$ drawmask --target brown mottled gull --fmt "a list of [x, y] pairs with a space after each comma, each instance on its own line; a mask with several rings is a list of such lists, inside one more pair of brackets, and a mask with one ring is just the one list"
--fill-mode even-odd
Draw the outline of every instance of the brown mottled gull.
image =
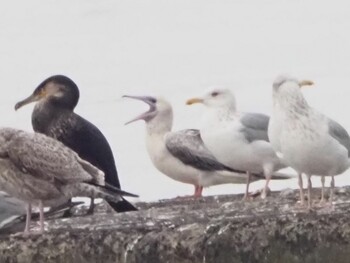
[[81, 196], [103, 198], [115, 202], [120, 202], [122, 195], [131, 196], [136, 196], [105, 184], [103, 172], [80, 158], [76, 153], [65, 146], [60, 142], [56, 140], [39, 133], [31, 133], [11, 128], [0, 128], [0, 166], [2, 167], [0, 175], [0, 189], [15, 197], [27, 202], [27, 220], [24, 232], [28, 234], [30, 225], [31, 205], [39, 205], [40, 214], [41, 232], [44, 232], [44, 223], [43, 206], [47, 204], [51, 204], [62, 198], [70, 198], [76, 196]]

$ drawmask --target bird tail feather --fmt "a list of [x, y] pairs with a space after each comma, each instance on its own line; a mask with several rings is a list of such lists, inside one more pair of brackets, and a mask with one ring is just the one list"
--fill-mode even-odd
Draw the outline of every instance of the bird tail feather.
[[[111, 207], [117, 212], [125, 212], [132, 211], [136, 211], [139, 210], [128, 201], [124, 198], [122, 196], [119, 201], [115, 202], [116, 201], [110, 200], [107, 196], [106, 200]], [[103, 185], [102, 187], [108, 190], [113, 192], [114, 191], [126, 193], [124, 196], [138, 197], [137, 195], [131, 194], [127, 192], [123, 191], [118, 188], [111, 185], [106, 182], [105, 183], [104, 187]], [[101, 187], [99, 184], [98, 186]]]
[[273, 180], [282, 180], [296, 178], [296, 175], [295, 174], [287, 173], [279, 172], [275, 172], [274, 174], [273, 172], [272, 179]]
[[77, 196], [83, 196], [93, 198], [102, 198], [107, 201], [111, 201], [116, 203], [119, 202], [124, 202], [125, 199], [122, 198], [122, 196], [138, 197], [138, 196], [108, 185], [109, 186], [102, 186], [95, 183], [88, 182], [90, 183], [82, 183], [66, 185], [62, 186], [61, 189], [62, 193], [68, 198], [71, 198]]
[[124, 199], [122, 195], [127, 196], [134, 197], [138, 197], [138, 196], [121, 190], [112, 186], [107, 184], [108, 185], [102, 186], [96, 185], [96, 186], [102, 194], [103, 195], [99, 197], [105, 198], [108, 203], [116, 212], [120, 212], [137, 211], [138, 209], [125, 199]]
[[[110, 198], [114, 199], [116, 198], [120, 199], [120, 195], [121, 196], [138, 197], [138, 195], [127, 192], [122, 190], [118, 188], [108, 184], [104, 185], [100, 185], [95, 183], [90, 182], [86, 184], [92, 186], [94, 186], [98, 191], [99, 192], [95, 194], [101, 193], [99, 194], [105, 195], [106, 198]], [[104, 197], [102, 196], [95, 196], [98, 197]]]
[[120, 213], [120, 212], [137, 211], [138, 209], [128, 201], [122, 197], [122, 200], [118, 202], [109, 201], [107, 200], [108, 203], [115, 211]]

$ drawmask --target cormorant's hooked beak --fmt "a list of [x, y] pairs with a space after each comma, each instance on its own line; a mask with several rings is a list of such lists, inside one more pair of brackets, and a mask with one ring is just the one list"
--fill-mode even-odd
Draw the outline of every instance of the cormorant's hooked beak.
[[44, 95], [38, 94], [33, 94], [31, 95], [27, 98], [17, 103], [16, 102], [15, 109], [16, 110], [17, 110], [23, 106], [33, 102], [39, 101], [43, 96]]
[[146, 112], [145, 112], [131, 120], [125, 123], [125, 125], [127, 125], [131, 123], [139, 120], [143, 120], [147, 121], [153, 118], [156, 114], [156, 109], [157, 111], [156, 104], [157, 100], [155, 98], [147, 96], [136, 96], [124, 95], [123, 98], [129, 98], [139, 100], [144, 102], [150, 106], [149, 110]]
[[299, 81], [299, 84], [300, 88], [304, 87], [305, 86], [309, 86], [314, 85], [314, 82], [310, 80], [301, 80], [303, 81]]
[[188, 105], [191, 105], [197, 103], [202, 103], [205, 101], [201, 98], [192, 98], [186, 101], [187, 106]]

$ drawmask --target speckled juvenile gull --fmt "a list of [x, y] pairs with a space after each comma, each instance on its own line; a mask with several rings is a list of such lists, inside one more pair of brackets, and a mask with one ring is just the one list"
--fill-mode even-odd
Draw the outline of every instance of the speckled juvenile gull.
[[[269, 137], [273, 146], [280, 154], [285, 162], [300, 173], [305, 173], [308, 178], [308, 207], [311, 208], [311, 175], [327, 176], [331, 176], [331, 191], [330, 200], [332, 203], [334, 183], [334, 176], [342, 173], [347, 170], [350, 164], [349, 160], [350, 152], [350, 138], [346, 130], [339, 124], [309, 106], [302, 93], [300, 87], [314, 84], [310, 81], [299, 81], [293, 78], [285, 76], [278, 76], [273, 84], [273, 114], [269, 126]], [[322, 189], [322, 202], [324, 199], [324, 190]]]
[[[180, 182], [195, 185], [195, 191], [194, 196], [201, 196], [203, 187], [221, 184], [232, 183], [245, 183], [247, 179], [245, 171], [240, 171], [232, 167], [228, 167], [219, 162], [208, 149], [204, 145], [198, 130], [190, 129], [172, 132], [173, 114], [171, 105], [165, 99], [145, 96], [123, 96], [125, 97], [140, 100], [148, 104], [151, 109], [128, 123], [143, 119], [146, 123], [146, 142], [147, 150], [152, 161], [157, 169], [169, 177]], [[253, 174], [252, 179], [253, 181], [261, 179], [261, 176]]]
[[188, 106], [194, 103], [202, 103], [206, 106], [203, 116], [200, 132], [205, 145], [211, 151], [218, 161], [227, 166], [246, 171], [248, 176], [245, 198], [247, 198], [249, 190], [250, 177], [252, 173], [263, 173], [266, 178], [266, 183], [262, 194], [262, 198], [266, 197], [269, 181], [276, 178], [274, 172], [282, 168], [287, 167], [281, 161], [276, 154], [268, 140], [267, 132], [269, 117], [263, 114], [253, 113], [242, 113], [237, 111], [236, 106], [236, 100], [234, 95], [229, 89], [221, 88], [213, 88], [201, 98], [194, 98], [187, 101]]
[[108, 185], [105, 185], [103, 172], [82, 159], [73, 151], [59, 142], [42, 134], [36, 133], [31, 133], [20, 130], [9, 128], [0, 128], [0, 189], [17, 198], [24, 201], [28, 204], [27, 209], [27, 220], [25, 229], [25, 233], [29, 232], [31, 209], [31, 205], [38, 205], [40, 213], [41, 233], [44, 229], [43, 206], [57, 202], [61, 202], [62, 198], [68, 199], [75, 196], [100, 197], [108, 199], [117, 202], [121, 200], [121, 195], [131, 195], [127, 193]]

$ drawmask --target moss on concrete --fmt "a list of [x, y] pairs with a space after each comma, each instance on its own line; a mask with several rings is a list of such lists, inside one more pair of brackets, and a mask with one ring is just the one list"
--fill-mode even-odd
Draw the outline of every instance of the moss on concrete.
[[182, 199], [166, 200], [156, 203], [139, 203], [140, 211], [121, 214], [110, 213], [104, 210], [92, 216], [79, 217], [52, 220], [47, 223], [47, 232], [43, 235], [34, 235], [27, 238], [20, 236], [5, 236], [0, 239], [0, 262], [16, 263], [33, 262], [140, 262], [163, 263], [167, 262], [244, 263], [297, 263], [350, 262], [350, 205], [347, 201], [350, 197], [350, 188], [340, 188], [337, 192], [337, 200], [334, 209], [318, 208], [310, 214], [295, 204], [298, 195], [296, 191], [274, 193], [266, 200], [256, 200], [247, 203], [241, 202], [241, 196], [229, 196], [207, 197], [196, 200], [192, 199]]

